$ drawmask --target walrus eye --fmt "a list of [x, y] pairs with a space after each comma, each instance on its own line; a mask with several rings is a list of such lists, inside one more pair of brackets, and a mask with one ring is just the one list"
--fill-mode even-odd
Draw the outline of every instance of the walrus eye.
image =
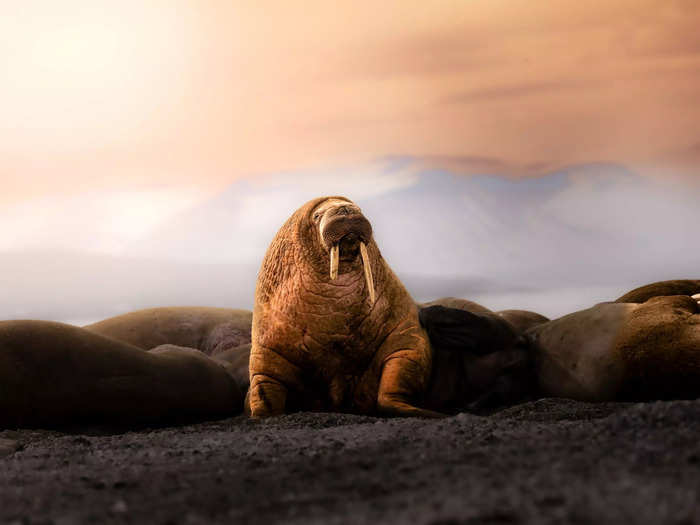
[[321, 217], [321, 213], [320, 212], [316, 212], [313, 216], [313, 220], [317, 222], [320, 218]]

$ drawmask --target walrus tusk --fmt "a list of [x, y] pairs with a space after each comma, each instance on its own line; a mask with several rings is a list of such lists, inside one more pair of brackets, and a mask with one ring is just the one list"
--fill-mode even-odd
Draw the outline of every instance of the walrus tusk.
[[372, 306], [375, 302], [375, 291], [372, 272], [368, 255], [366, 246], [364, 242], [360, 242], [360, 247], [361, 255], [363, 263], [365, 278], [369, 294], [370, 299], [370, 303]]
[[330, 255], [330, 277], [333, 281], [337, 278], [339, 265], [339, 247], [338, 243], [331, 246]]

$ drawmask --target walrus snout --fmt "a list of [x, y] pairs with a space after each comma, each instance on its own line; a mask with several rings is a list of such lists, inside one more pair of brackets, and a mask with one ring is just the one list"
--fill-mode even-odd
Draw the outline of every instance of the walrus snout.
[[351, 203], [344, 203], [327, 209], [320, 220], [319, 231], [323, 245], [329, 251], [330, 267], [330, 280], [335, 280], [338, 275], [341, 252], [345, 261], [357, 257], [358, 249], [362, 260], [366, 284], [371, 305], [375, 304], [375, 293], [373, 276], [367, 248], [372, 236], [372, 226], [357, 206]]
[[336, 244], [340, 243], [346, 236], [353, 235], [361, 242], [368, 243], [372, 235], [372, 227], [368, 220], [359, 212], [347, 212], [337, 213], [327, 219], [322, 230], [321, 235], [325, 246], [329, 248]]

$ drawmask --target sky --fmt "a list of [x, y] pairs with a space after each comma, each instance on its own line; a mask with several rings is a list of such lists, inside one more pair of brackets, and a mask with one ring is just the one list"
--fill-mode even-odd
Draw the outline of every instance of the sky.
[[[258, 258], [259, 225], [271, 228], [279, 213], [261, 213], [261, 188], [283, 187], [283, 211], [297, 198], [333, 192], [341, 180], [356, 180], [343, 191], [359, 201], [411, 184], [429, 172], [505, 180], [546, 179], [576, 168], [617, 166], [655, 184], [662, 199], [700, 194], [700, 7], [695, 0], [612, 0], [531, 2], [523, 0], [397, 1], [202, 1], [0, 0], [0, 252], [17, 255], [58, 250], [118, 257], [143, 257], [143, 246], [157, 238], [172, 251], [146, 255], [177, 260], [177, 239], [165, 242], [159, 232], [233, 191], [242, 191], [250, 213], [239, 213], [232, 229], [249, 235], [237, 241], [253, 261]], [[583, 183], [572, 184], [566, 210], [578, 210], [586, 200]], [[669, 221], [688, 219], [686, 202], [662, 208]], [[198, 252], [197, 264], [221, 263], [227, 259], [214, 251]], [[387, 174], [385, 163], [408, 162], [409, 170]], [[618, 185], [605, 199], [626, 199]], [[23, 307], [25, 315], [60, 315]]]

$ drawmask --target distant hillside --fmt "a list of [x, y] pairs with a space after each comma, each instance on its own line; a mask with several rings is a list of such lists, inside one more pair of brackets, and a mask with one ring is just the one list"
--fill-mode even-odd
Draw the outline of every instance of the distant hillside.
[[[270, 240], [286, 218], [306, 200], [322, 194], [343, 194], [355, 200], [371, 220], [381, 252], [418, 301], [448, 295], [475, 299], [494, 309], [531, 308], [553, 317], [614, 297], [635, 286], [657, 280], [700, 276], [700, 247], [696, 234], [700, 218], [700, 196], [686, 187], [646, 180], [620, 166], [603, 164], [578, 166], [537, 178], [514, 179], [495, 175], [460, 175], [430, 169], [411, 158], [391, 158], [366, 167], [305, 174], [286, 174], [256, 182], [240, 180], [212, 199], [176, 215], [116, 255], [41, 249], [0, 254], [0, 318], [25, 317], [90, 321], [137, 308], [162, 305], [192, 304], [251, 308], [257, 270]], [[88, 223], [82, 235], [91, 235]], [[109, 246], [109, 237], [99, 239]]]
[[654, 183], [616, 165], [583, 165], [541, 177], [516, 179], [490, 175], [465, 176], [419, 168], [410, 160], [392, 159], [372, 168], [371, 178], [358, 169], [356, 180], [352, 172], [287, 175], [266, 183], [236, 182], [214, 199], [179, 215], [149, 236], [130, 247], [132, 254], [192, 261], [236, 262], [258, 264], [277, 228], [302, 203], [317, 195], [342, 193], [356, 201], [371, 220], [379, 246], [392, 267], [399, 273], [503, 281], [529, 286], [597, 285], [649, 280], [687, 275], [700, 268], [700, 246], [695, 241], [700, 215], [699, 196], [690, 194], [685, 187]]
[[[90, 322], [141, 308], [174, 305], [198, 305], [243, 308], [252, 308], [258, 266], [238, 264], [200, 264], [105, 256], [80, 253], [36, 252], [0, 254], [0, 282], [3, 292], [0, 296], [0, 319], [41, 319], [70, 321], [78, 324]], [[425, 300], [447, 295], [469, 295], [476, 292], [483, 293], [488, 291], [503, 292], [511, 290], [497, 283], [484, 280], [401, 275], [403, 281], [416, 300]]]

